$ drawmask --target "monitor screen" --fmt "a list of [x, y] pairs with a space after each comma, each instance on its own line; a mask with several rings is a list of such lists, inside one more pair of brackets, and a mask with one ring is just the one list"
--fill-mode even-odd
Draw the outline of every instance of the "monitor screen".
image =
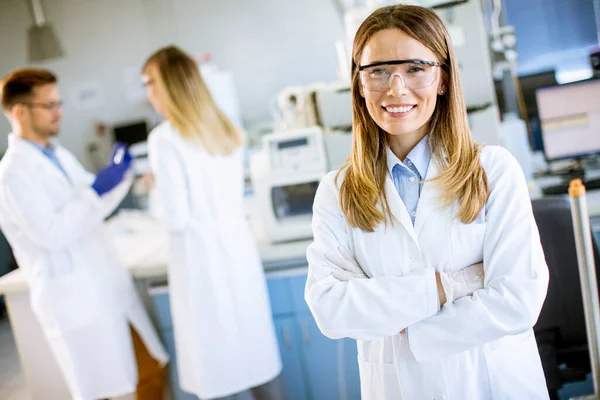
[[141, 142], [147, 141], [148, 134], [148, 130], [147, 125], [145, 121], [132, 122], [132, 123], [115, 126], [113, 127], [114, 137], [116, 142], [121, 142], [130, 145]]
[[[530, 130], [530, 144], [533, 151], [543, 151], [542, 137], [535, 93], [538, 89], [550, 86], [554, 86], [558, 84], [555, 78], [555, 70], [526, 75], [520, 75], [518, 78], [526, 109]], [[504, 89], [501, 81], [495, 81], [495, 88], [499, 107], [502, 116], [506, 111], [504, 101]]]
[[545, 155], [548, 160], [555, 160], [571, 158], [600, 153], [600, 79], [596, 79], [539, 89], [535, 92], [537, 103]]

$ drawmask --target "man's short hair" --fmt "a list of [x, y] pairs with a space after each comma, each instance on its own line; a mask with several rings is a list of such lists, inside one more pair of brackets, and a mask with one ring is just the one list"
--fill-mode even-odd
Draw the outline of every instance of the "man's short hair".
[[23, 102], [28, 101], [31, 97], [35, 88], [49, 84], [53, 84], [57, 83], [57, 78], [54, 74], [47, 70], [41, 69], [21, 69], [12, 72], [2, 79], [0, 83], [0, 91], [1, 103], [4, 110], [10, 110], [16, 104]]

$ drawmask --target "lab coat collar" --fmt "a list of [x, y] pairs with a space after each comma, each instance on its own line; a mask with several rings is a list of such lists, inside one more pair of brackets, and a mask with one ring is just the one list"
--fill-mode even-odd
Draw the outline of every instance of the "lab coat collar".
[[[30, 157], [41, 161], [39, 162], [47, 164], [47, 168], [43, 169], [44, 173], [48, 171], [47, 173], [55, 175], [69, 185], [71, 184], [67, 177], [59, 170], [47, 156], [43, 154], [39, 147], [29, 141], [19, 137], [13, 133], [8, 134], [8, 143], [9, 149], [12, 149], [18, 153], [22, 152], [26, 157]], [[62, 160], [58, 151], [55, 155], [60, 161], [63, 168], [67, 168], [66, 164], [63, 159]], [[52, 141], [52, 145], [56, 151], [56, 144]], [[70, 173], [65, 169], [66, 173]]]
[[427, 219], [434, 213], [439, 213], [441, 205], [440, 200], [440, 190], [438, 182], [430, 182], [430, 180], [438, 177], [441, 168], [436, 158], [432, 156], [427, 172], [425, 180], [419, 200], [416, 213], [414, 229], [415, 229], [417, 237], [419, 236]]
[[390, 174], [386, 174], [386, 178], [384, 188], [386, 197], [390, 212], [395, 219], [400, 222], [415, 242], [418, 243], [417, 236], [410, 217], [405, 205], [402, 201], [393, 182], [393, 180]]

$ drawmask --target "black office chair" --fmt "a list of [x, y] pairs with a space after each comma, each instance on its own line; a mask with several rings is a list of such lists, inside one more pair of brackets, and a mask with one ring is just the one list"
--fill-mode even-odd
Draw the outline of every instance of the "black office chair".
[[[565, 383], [585, 380], [587, 375], [591, 370], [588, 350], [583, 303], [570, 205], [568, 197], [549, 197], [533, 201], [533, 210], [550, 274], [550, 279], [547, 297], [534, 330], [551, 398], [558, 398], [556, 393]], [[596, 273], [600, 278], [600, 257], [597, 244], [594, 240], [594, 254], [596, 265]]]

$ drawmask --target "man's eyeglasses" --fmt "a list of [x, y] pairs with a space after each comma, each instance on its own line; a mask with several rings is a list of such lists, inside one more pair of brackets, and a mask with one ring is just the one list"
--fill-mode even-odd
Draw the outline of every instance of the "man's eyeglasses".
[[61, 109], [63, 105], [63, 104], [62, 100], [58, 102], [49, 102], [45, 103], [39, 102], [23, 102], [21, 103], [31, 108], [41, 108], [51, 112], [56, 112], [60, 109]]

